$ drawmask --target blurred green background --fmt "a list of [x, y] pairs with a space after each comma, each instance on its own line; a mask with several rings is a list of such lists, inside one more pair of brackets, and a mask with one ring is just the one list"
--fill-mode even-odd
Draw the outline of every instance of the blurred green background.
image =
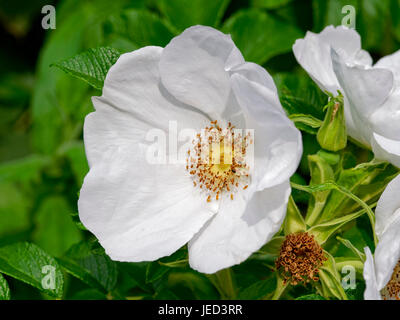
[[[95, 258], [87, 258], [87, 250], [99, 250], [91, 234], [80, 229], [76, 214], [78, 193], [84, 177], [88, 170], [82, 139], [82, 128], [85, 115], [93, 110], [90, 97], [101, 92], [49, 65], [93, 47], [110, 46], [126, 52], [148, 45], [165, 45], [187, 27], [197, 24], [210, 25], [230, 34], [246, 59], [264, 66], [274, 77], [281, 93], [290, 93], [296, 97], [295, 101], [281, 101], [288, 108], [294, 102], [308, 108], [308, 112], [321, 119], [323, 115], [322, 108], [326, 98], [312, 83], [295, 60], [290, 48], [295, 40], [304, 36], [307, 29], [319, 33], [327, 24], [339, 25], [343, 17], [342, 6], [350, 4], [356, 8], [356, 29], [361, 35], [364, 49], [369, 50], [375, 60], [400, 48], [400, 0], [127, 0], [52, 0], [11, 1], [1, 0], [0, 5], [0, 35], [1, 39], [0, 60], [0, 248], [24, 241], [36, 244], [51, 256], [72, 261], [80, 268], [86, 268], [87, 274], [71, 268], [66, 275], [62, 298], [102, 299], [106, 298], [220, 298], [217, 289], [206, 277], [178, 264], [171, 270], [160, 264], [133, 264], [113, 263], [99, 253]], [[235, 269], [238, 274], [243, 273], [237, 286], [244, 287], [263, 278], [267, 267], [250, 261]], [[13, 299], [40, 299], [49, 297], [33, 287], [6, 275]], [[56, 30], [45, 30], [41, 28], [42, 6], [49, 3], [56, 7]], [[305, 155], [315, 152], [315, 143], [304, 133]], [[308, 175], [306, 165], [301, 165], [297, 179], [307, 181]], [[89, 265], [97, 262], [100, 269], [93, 271]], [[102, 279], [102, 274], [108, 274], [108, 279]]]

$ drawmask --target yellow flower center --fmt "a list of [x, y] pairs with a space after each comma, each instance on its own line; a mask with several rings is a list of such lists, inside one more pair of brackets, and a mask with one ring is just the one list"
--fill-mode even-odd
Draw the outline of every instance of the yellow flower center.
[[253, 143], [250, 133], [246, 135], [242, 134], [241, 130], [237, 130], [229, 123], [227, 128], [223, 129], [218, 125], [217, 121], [212, 121], [210, 126], [205, 128], [202, 133], [197, 134], [196, 138], [192, 141], [193, 147], [188, 152], [186, 169], [192, 176], [194, 186], [202, 190], [206, 193], [208, 203], [214, 198], [217, 200], [224, 194], [230, 194], [230, 198], [233, 200], [234, 194], [239, 188], [246, 189], [249, 183], [249, 172], [250, 168], [246, 161], [246, 154], [248, 146]]
[[400, 300], [400, 261], [399, 261], [395, 268], [392, 276], [391, 279], [386, 286], [381, 292], [381, 295], [384, 300]]

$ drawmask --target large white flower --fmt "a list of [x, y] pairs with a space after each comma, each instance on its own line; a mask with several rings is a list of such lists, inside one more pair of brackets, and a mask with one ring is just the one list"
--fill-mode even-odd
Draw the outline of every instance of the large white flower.
[[368, 300], [393, 299], [400, 300], [400, 206], [400, 175], [389, 183], [386, 189], [379, 200], [376, 210], [376, 231], [379, 241], [373, 257], [369, 248], [365, 248], [366, 257], [366, 261], [364, 265], [364, 276], [366, 283], [366, 289], [363, 297]]
[[400, 55], [400, 51], [381, 59], [373, 67], [371, 58], [367, 51], [362, 50], [360, 36], [356, 31], [343, 26], [336, 27], [328, 26], [319, 35], [308, 31], [304, 39], [298, 39], [292, 48], [297, 60], [319, 86], [323, 90], [328, 91], [335, 95], [339, 89], [344, 96], [345, 103], [344, 107], [348, 134], [354, 139], [373, 150], [376, 158], [390, 162], [395, 166], [400, 167]]
[[[243, 261], [264, 244], [278, 231], [284, 218], [291, 189], [288, 178], [296, 171], [302, 152], [301, 136], [281, 107], [273, 80], [262, 67], [245, 61], [229, 36], [209, 27], [194, 26], [173, 39], [165, 48], [150, 46], [122, 55], [106, 76], [102, 97], [92, 97], [96, 111], [86, 116], [84, 128], [84, 142], [90, 169], [82, 187], [78, 204], [81, 222], [97, 237], [109, 256], [114, 260], [135, 262], [150, 261], [169, 255], [188, 242], [189, 262], [192, 268], [205, 273], [212, 273]], [[199, 169], [192, 158], [196, 148], [188, 147], [187, 160], [163, 163], [148, 163], [147, 156], [152, 145], [145, 136], [156, 128], [170, 134], [170, 121], [177, 121], [177, 130], [189, 128], [199, 132], [205, 128], [219, 128], [230, 131], [232, 127], [254, 129], [254, 166], [240, 176], [236, 171], [240, 165], [203, 166]], [[189, 138], [195, 144], [205, 142], [196, 134]], [[177, 149], [183, 148], [188, 142], [177, 140]], [[232, 150], [221, 147], [222, 155], [230, 155]], [[175, 156], [167, 149], [167, 159]]]

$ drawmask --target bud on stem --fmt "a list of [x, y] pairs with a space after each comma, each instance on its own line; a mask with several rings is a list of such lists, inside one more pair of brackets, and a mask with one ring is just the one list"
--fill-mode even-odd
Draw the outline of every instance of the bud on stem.
[[324, 120], [317, 134], [317, 139], [320, 145], [323, 149], [336, 152], [337, 151], [345, 148], [347, 144], [347, 137], [345, 121], [344, 112], [343, 96], [339, 93], [337, 97], [330, 95], [330, 99], [328, 103], [325, 107], [327, 110]]

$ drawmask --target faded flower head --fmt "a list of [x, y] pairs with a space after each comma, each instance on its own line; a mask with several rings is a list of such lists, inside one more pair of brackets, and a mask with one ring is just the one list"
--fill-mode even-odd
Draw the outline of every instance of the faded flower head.
[[313, 235], [309, 235], [306, 231], [301, 233], [291, 234], [287, 235], [281, 247], [279, 256], [275, 263], [277, 268], [281, 273], [285, 283], [288, 282], [292, 285], [305, 284], [314, 281], [318, 281], [319, 277], [318, 276], [319, 269], [327, 259], [324, 254], [322, 247], [316, 242]]

